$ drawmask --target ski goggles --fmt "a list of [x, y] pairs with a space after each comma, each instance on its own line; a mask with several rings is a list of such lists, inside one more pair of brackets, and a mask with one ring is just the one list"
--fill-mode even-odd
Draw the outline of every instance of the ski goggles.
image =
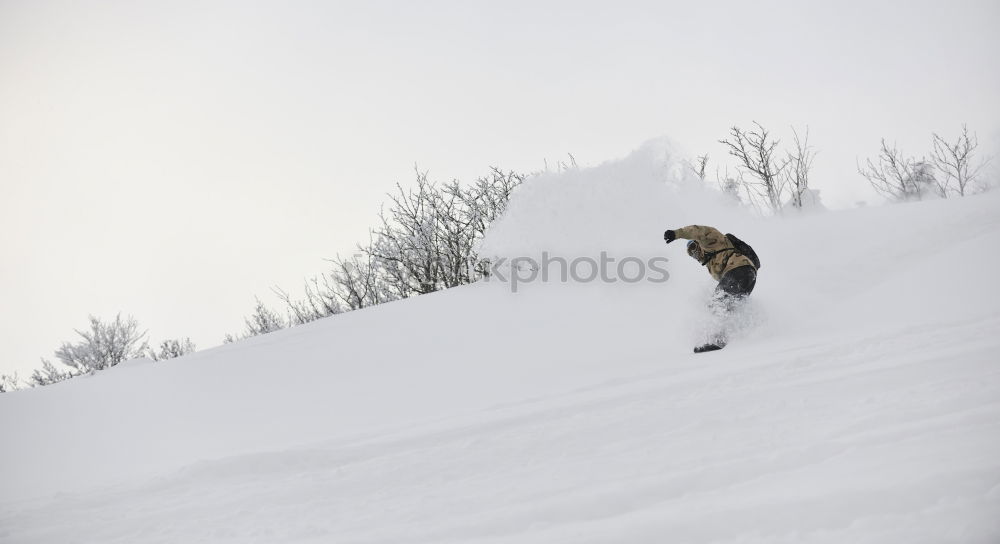
[[690, 256], [695, 258], [699, 257], [700, 249], [699, 245], [695, 240], [690, 240], [687, 244], [687, 252]]

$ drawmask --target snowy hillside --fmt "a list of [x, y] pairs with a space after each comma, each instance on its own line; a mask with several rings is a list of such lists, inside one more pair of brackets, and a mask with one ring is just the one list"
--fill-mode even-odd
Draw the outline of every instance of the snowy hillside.
[[[591, 169], [549, 175], [529, 181], [483, 245], [484, 252], [508, 258], [539, 255], [668, 257], [666, 283], [523, 283], [515, 295], [508, 284], [490, 281], [355, 312], [161, 363], [132, 362], [90, 377], [0, 396], [0, 542], [302, 542], [371, 543], [740, 542], [1000, 542], [1000, 281], [1000, 194], [776, 219], [756, 219], [685, 178], [667, 145], [652, 142], [628, 158]], [[677, 244], [663, 246], [662, 230], [694, 223], [715, 225], [752, 243], [764, 262], [744, 331], [722, 352], [692, 355], [707, 320], [703, 304], [715, 283]]]

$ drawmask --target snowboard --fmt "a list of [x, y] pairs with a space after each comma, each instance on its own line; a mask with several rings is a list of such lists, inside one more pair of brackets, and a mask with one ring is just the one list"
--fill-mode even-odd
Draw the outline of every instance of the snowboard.
[[726, 343], [722, 342], [715, 343], [711, 343], [698, 346], [694, 348], [694, 353], [701, 353], [720, 350], [725, 347]]

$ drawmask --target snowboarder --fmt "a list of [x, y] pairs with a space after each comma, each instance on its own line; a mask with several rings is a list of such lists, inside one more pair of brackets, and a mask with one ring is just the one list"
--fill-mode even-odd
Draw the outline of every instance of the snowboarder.
[[[752, 248], [731, 234], [724, 234], [713, 227], [696, 225], [692, 225], [674, 230], [665, 230], [664, 239], [668, 244], [679, 238], [688, 239], [687, 251], [690, 256], [706, 267], [713, 278], [719, 282], [709, 304], [710, 309], [718, 317], [723, 318], [732, 313], [746, 298], [753, 291], [760, 262]], [[695, 353], [722, 349], [727, 343], [726, 333], [723, 329], [714, 333], [707, 343], [694, 349]]]

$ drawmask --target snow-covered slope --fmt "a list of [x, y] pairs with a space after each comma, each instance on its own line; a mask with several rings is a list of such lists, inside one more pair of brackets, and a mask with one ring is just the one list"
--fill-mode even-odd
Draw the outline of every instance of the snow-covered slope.
[[[492, 281], [360, 311], [162, 363], [131, 363], [55, 386], [0, 395], [0, 542], [539, 542], [1000, 542], [1000, 289], [1000, 195], [827, 213], [798, 218], [756, 220], [685, 179], [667, 146], [655, 142], [620, 162], [533, 179], [484, 243], [484, 251], [509, 257], [534, 254], [668, 256], [667, 283], [528, 283], [512, 294], [506, 284]], [[746, 330], [720, 353], [691, 355], [706, 318], [703, 305], [713, 282], [677, 245], [662, 246], [662, 229], [693, 223], [709, 223], [751, 242], [764, 261]]]

